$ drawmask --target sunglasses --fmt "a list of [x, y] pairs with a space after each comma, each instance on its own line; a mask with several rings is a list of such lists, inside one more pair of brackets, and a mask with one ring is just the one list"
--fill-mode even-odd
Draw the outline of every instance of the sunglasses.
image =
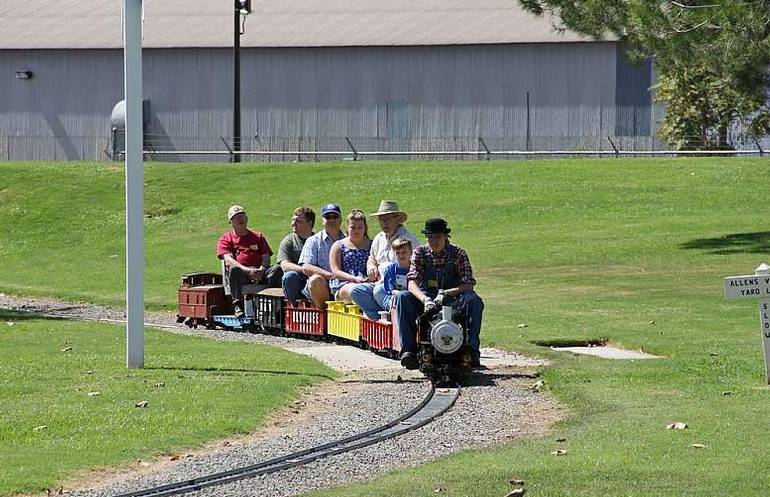
[[331, 213], [323, 215], [324, 218], [329, 219], [339, 219], [340, 217], [340, 215], [335, 213]]

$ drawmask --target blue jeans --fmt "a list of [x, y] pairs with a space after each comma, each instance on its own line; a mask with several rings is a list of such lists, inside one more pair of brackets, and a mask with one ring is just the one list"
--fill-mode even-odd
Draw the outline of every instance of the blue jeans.
[[290, 271], [283, 274], [281, 282], [284, 294], [291, 304], [295, 305], [297, 300], [305, 298], [303, 294], [303, 289], [304, 289], [308, 279], [304, 274], [296, 271]]
[[[423, 311], [423, 304], [408, 291], [402, 291], [395, 296], [396, 302], [397, 316], [402, 346], [402, 352], [417, 352], [416, 331], [416, 320]], [[480, 357], [480, 332], [484, 305], [482, 300], [472, 289], [463, 292], [454, 299], [453, 308], [465, 316], [470, 348], [475, 360]]]
[[385, 295], [384, 286], [382, 283], [373, 284], [371, 283], [364, 283], [355, 286], [351, 292], [351, 297], [355, 304], [358, 305], [369, 319], [375, 320], [379, 320], [379, 311], [389, 310], [383, 303]]

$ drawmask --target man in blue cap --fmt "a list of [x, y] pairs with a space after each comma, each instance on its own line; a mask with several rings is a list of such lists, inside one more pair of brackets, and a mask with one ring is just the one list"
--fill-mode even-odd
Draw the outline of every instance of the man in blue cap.
[[424, 229], [420, 231], [426, 236], [428, 243], [417, 248], [413, 253], [410, 269], [407, 275], [408, 289], [397, 294], [396, 303], [398, 322], [402, 345], [401, 364], [408, 369], [418, 369], [416, 334], [416, 320], [420, 314], [450, 304], [465, 317], [472, 356], [471, 361], [472, 368], [480, 366], [479, 338], [484, 305], [482, 300], [473, 289], [476, 284], [468, 256], [465, 250], [448, 242], [451, 230], [444, 219], [433, 218], [426, 220]]
[[324, 229], [315, 234], [307, 239], [302, 250], [298, 263], [302, 269], [302, 273], [296, 272], [287, 273], [283, 279], [283, 286], [285, 295], [292, 303], [301, 298], [309, 298], [318, 308], [325, 308], [325, 302], [330, 299], [330, 291], [328, 282], [332, 277], [329, 261], [329, 254], [333, 243], [345, 236], [340, 228], [341, 222], [341, 210], [339, 204], [330, 203], [322, 206], [321, 215]]

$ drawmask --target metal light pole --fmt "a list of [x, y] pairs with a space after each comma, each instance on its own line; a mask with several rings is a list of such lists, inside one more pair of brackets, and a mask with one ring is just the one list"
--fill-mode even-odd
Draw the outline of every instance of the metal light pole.
[[[251, 11], [251, 0], [234, 0], [234, 30], [233, 53], [233, 151], [237, 152], [241, 150], [241, 92], [240, 49], [240, 42], [241, 30], [240, 21], [241, 15], [248, 15]], [[240, 162], [240, 154], [233, 154], [233, 162]]]

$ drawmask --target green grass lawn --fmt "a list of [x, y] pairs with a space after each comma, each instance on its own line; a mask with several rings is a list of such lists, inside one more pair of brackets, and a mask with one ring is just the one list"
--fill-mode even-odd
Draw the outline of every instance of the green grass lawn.
[[[542, 372], [551, 393], [573, 412], [548, 438], [513, 442], [492, 450], [467, 452], [412, 470], [393, 473], [371, 483], [330, 490], [323, 495], [433, 495], [436, 487], [447, 489], [445, 495], [505, 496], [511, 477], [527, 480], [528, 495], [729, 495], [764, 496], [770, 484], [763, 458], [770, 441], [764, 422], [770, 415], [770, 392], [765, 381], [756, 301], [724, 301], [721, 277], [751, 273], [760, 262], [770, 262], [769, 159], [689, 158], [683, 159], [566, 160], [562, 161], [198, 165], [146, 164], [146, 295], [150, 307], [173, 309], [180, 272], [217, 269], [213, 244], [226, 226], [225, 213], [230, 203], [242, 203], [250, 213], [250, 223], [265, 233], [275, 249], [287, 230], [291, 209], [300, 204], [319, 206], [328, 200], [373, 212], [382, 198], [396, 198], [410, 215], [409, 225], [416, 232], [427, 217], [445, 216], [453, 229], [452, 240], [468, 249], [486, 306], [482, 344], [551, 357], [557, 362]], [[3, 163], [0, 172], [0, 291], [121, 305], [123, 301], [123, 180], [121, 164]], [[595, 338], [664, 357], [653, 361], [613, 361], [556, 354], [532, 342]], [[688, 422], [688, 430], [665, 430], [667, 423]], [[567, 448], [566, 456], [549, 455], [555, 448]]]
[[[225, 343], [150, 330], [146, 334], [146, 360], [144, 369], [126, 369], [125, 364], [125, 328], [116, 326], [46, 319], [0, 310], [0, 469], [0, 495], [41, 491], [55, 486], [78, 470], [132, 462], [198, 445], [213, 438], [253, 431], [273, 411], [297, 396], [299, 388], [334, 376], [333, 372], [315, 360], [270, 347], [241, 343]], [[146, 407], [136, 407], [140, 402], [147, 402]]]

